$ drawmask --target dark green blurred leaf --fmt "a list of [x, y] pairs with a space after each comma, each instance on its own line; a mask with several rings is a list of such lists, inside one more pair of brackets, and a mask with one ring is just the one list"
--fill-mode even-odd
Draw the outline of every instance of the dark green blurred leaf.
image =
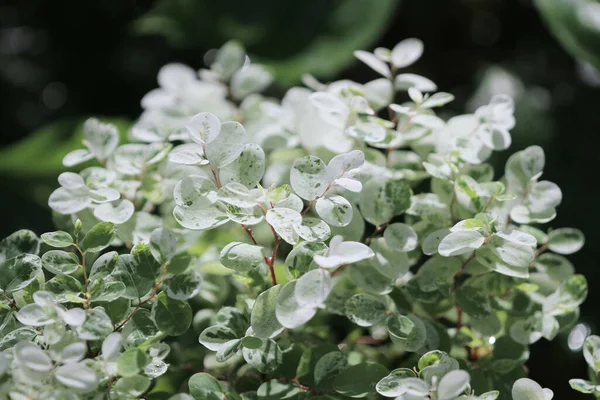
[[[55, 179], [58, 174], [67, 169], [62, 164], [62, 158], [70, 151], [84, 147], [82, 143], [83, 134], [82, 127], [86, 118], [79, 118], [54, 122], [38, 130], [19, 142], [0, 151], [0, 174], [6, 175], [34, 177], [51, 177]], [[102, 122], [112, 122], [119, 130], [122, 144], [125, 139], [131, 123], [127, 120], [115, 118], [102, 118]]]
[[157, 34], [165, 37], [172, 46], [189, 49], [216, 48], [229, 39], [236, 39], [242, 42], [257, 61], [271, 67], [278, 81], [287, 83], [298, 82], [303, 73], [311, 73], [320, 78], [329, 79], [353, 61], [353, 50], [370, 48], [386, 29], [400, 0], [342, 0], [330, 1], [312, 0], [303, 2], [272, 0], [263, 1], [260, 5], [254, 2], [178, 0], [163, 0], [158, 2], [155, 8], [137, 20], [134, 25], [134, 31], [142, 35]]
[[536, 0], [535, 3], [540, 13], [552, 32], [570, 54], [581, 60], [589, 63], [600, 69], [600, 24], [598, 24], [598, 3], [593, 1], [585, 0]]

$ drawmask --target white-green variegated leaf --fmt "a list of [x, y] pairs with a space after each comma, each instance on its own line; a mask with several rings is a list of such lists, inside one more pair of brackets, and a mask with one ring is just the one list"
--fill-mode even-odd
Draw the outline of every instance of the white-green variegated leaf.
[[332, 282], [330, 274], [327, 270], [318, 268], [310, 271], [303, 275], [296, 281], [295, 292], [296, 302], [302, 307], [316, 308], [324, 303], [332, 289]]
[[325, 163], [317, 157], [313, 156], [307, 156], [295, 161], [290, 173], [290, 183], [297, 195], [306, 200], [313, 200], [321, 196], [327, 189], [330, 182], [328, 178], [328, 169]]
[[324, 197], [318, 199], [315, 205], [315, 209], [318, 215], [326, 222], [331, 225], [338, 227], [343, 227], [348, 225], [352, 221], [353, 213], [353, 208], [350, 202], [343, 197], [338, 195], [334, 195], [332, 196]]
[[97, 206], [94, 210], [94, 216], [101, 221], [110, 222], [117, 224], [125, 223], [133, 214], [135, 210], [133, 203], [125, 198], [112, 203], [104, 203]]
[[232, 182], [237, 182], [249, 188], [254, 188], [258, 182], [262, 179], [265, 171], [265, 154], [262, 148], [258, 145], [253, 143], [248, 143], [245, 147], [238, 159], [220, 169], [219, 176], [222, 185]]
[[280, 324], [284, 327], [290, 329], [295, 329], [311, 320], [316, 313], [317, 309], [301, 302], [299, 302], [296, 296], [296, 286], [299, 282], [298, 280], [294, 280], [283, 286], [278, 295], [276, 309], [276, 316]]
[[441, 256], [449, 257], [459, 255], [471, 252], [477, 249], [483, 245], [485, 239], [478, 231], [459, 231], [457, 232], [452, 232], [443, 238], [438, 245], [438, 251]]
[[219, 135], [221, 128], [221, 123], [218, 118], [213, 113], [203, 112], [193, 116], [186, 126], [186, 128], [190, 137], [195, 143], [202, 144], [208, 143], [215, 139]]
[[265, 219], [273, 228], [282, 239], [291, 244], [295, 244], [298, 242], [299, 238], [298, 234], [295, 229], [294, 226], [302, 222], [302, 217], [298, 211], [286, 208], [276, 208], [268, 210]]
[[239, 122], [229, 121], [221, 124], [220, 132], [216, 138], [205, 144], [205, 156], [214, 168], [221, 168], [235, 161], [241, 154], [245, 147], [247, 134], [245, 129]]

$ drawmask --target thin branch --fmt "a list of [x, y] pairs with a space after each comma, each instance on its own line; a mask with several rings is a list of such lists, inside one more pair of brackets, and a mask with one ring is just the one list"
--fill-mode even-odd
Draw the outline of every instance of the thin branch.
[[251, 240], [254, 245], [257, 245], [257, 242], [253, 234], [253, 232], [251, 228], [244, 224], [241, 224], [242, 228], [246, 231], [249, 236]]

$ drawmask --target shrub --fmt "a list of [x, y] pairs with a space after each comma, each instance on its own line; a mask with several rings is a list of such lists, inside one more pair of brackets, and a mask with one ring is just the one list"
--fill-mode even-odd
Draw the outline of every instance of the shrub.
[[[299, 399], [394, 398], [398, 400], [433, 399], [551, 399], [553, 393], [525, 377], [528, 346], [543, 338], [549, 340], [574, 325], [588, 285], [564, 256], [580, 250], [585, 239], [575, 228], [541, 229], [554, 218], [563, 194], [556, 184], [540, 179], [545, 165], [544, 150], [534, 145], [509, 157], [501, 180], [487, 161], [493, 152], [509, 148], [514, 120], [512, 99], [498, 95], [474, 113], [443, 120], [435, 111], [454, 99], [425, 77], [401, 71], [419, 58], [424, 48], [419, 40], [408, 38], [391, 50], [357, 51], [355, 55], [382, 77], [364, 84], [345, 80], [324, 84], [307, 75], [304, 88], [290, 88], [281, 101], [259, 94], [273, 82], [268, 69], [251, 63], [240, 46], [229, 42], [217, 52], [209, 68], [198, 72], [179, 64], [166, 65], [158, 74], [159, 86], [142, 98], [143, 113], [122, 145], [116, 127], [92, 118], [85, 123], [83, 147], [64, 157], [65, 167], [81, 166], [80, 172], [63, 172], [49, 200], [58, 230], [38, 236], [22, 229], [0, 242], [0, 284], [3, 299], [0, 332], [0, 394], [9, 399]], [[600, 364], [597, 337], [586, 340], [585, 357], [595, 371]], [[571, 382], [580, 391], [595, 392], [596, 380]]]

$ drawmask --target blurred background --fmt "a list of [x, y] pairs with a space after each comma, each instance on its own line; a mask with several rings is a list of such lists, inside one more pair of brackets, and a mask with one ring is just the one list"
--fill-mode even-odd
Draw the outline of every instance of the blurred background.
[[[80, 146], [82, 122], [91, 115], [116, 121], [123, 133], [140, 112], [140, 97], [156, 86], [156, 71], [167, 62], [180, 61], [197, 69], [204, 66], [203, 59], [205, 52], [235, 38], [244, 43], [252, 59], [272, 67], [278, 82], [271, 94], [280, 95], [306, 71], [325, 81], [343, 78], [364, 81], [375, 78], [373, 71], [353, 60], [352, 49], [392, 48], [402, 38], [417, 37], [425, 41], [425, 55], [409, 70], [435, 80], [441, 90], [456, 94], [456, 101], [446, 108], [452, 113], [469, 112], [488, 101], [493, 93], [506, 93], [515, 97], [517, 124], [510, 153], [536, 143], [545, 148], [547, 164], [543, 178], [558, 183], [565, 197], [552, 227], [576, 226], [586, 233], [587, 246], [571, 258], [580, 273], [586, 274], [591, 289], [587, 302], [582, 306], [582, 321], [596, 333], [600, 332], [600, 275], [598, 262], [600, 258], [600, 177], [600, 2], [596, 0], [233, 0], [128, 0], [84, 1], [1, 0], [0, 5], [0, 177], [0, 238], [22, 227], [41, 233], [52, 229], [52, 218], [46, 202], [60, 172], [62, 155]], [[585, 365], [579, 349], [586, 328], [581, 326], [569, 336], [564, 334], [551, 344], [544, 340], [533, 345], [530, 365], [532, 378], [554, 390], [556, 399], [584, 399], [568, 387], [567, 378], [586, 376]], [[500, 172], [509, 152], [500, 153], [493, 161]]]

